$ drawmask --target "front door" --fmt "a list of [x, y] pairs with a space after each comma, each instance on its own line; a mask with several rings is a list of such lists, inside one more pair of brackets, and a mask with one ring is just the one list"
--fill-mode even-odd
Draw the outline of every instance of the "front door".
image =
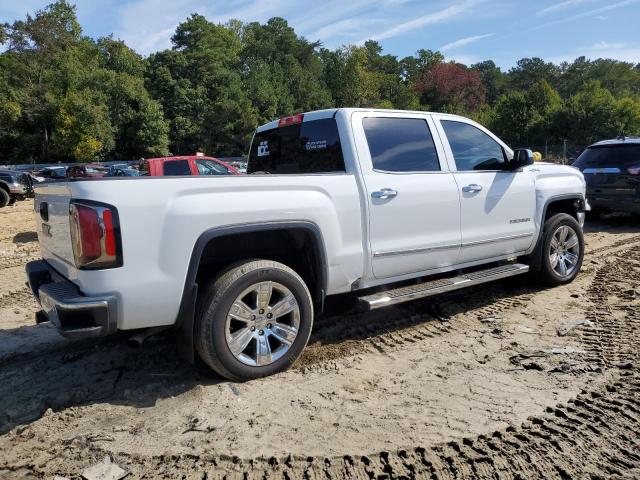
[[535, 227], [534, 218], [536, 206], [535, 189], [532, 176], [527, 168], [516, 171], [506, 171], [506, 152], [502, 145], [488, 132], [471, 123], [460, 120], [453, 120], [440, 117], [440, 132], [444, 133], [447, 152], [455, 167], [454, 177], [459, 191], [461, 210], [461, 243], [460, 264], [523, 252], [529, 248], [534, 240]]
[[430, 116], [422, 114], [398, 113], [386, 113], [382, 114], [362, 112], [353, 115], [353, 125], [357, 151], [363, 175], [369, 219], [369, 236], [372, 270], [375, 277], [379, 279], [400, 276], [453, 265], [458, 261], [460, 239], [459, 200], [456, 183], [451, 172], [447, 169], [441, 144], [432, 137], [433, 122]]

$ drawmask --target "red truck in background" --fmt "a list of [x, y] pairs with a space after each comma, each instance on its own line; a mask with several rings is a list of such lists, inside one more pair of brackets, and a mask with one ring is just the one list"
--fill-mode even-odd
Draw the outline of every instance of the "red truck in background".
[[213, 157], [209, 157], [201, 155], [192, 155], [190, 156], [179, 156], [154, 158], [143, 160], [140, 164], [140, 175], [147, 176], [189, 176], [212, 175], [239, 175], [240, 173], [233, 167]]

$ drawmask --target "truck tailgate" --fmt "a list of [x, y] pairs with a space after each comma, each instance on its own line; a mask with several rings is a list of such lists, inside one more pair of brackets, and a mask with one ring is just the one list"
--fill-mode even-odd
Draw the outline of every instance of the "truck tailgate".
[[75, 270], [73, 251], [71, 239], [69, 219], [69, 206], [71, 198], [71, 192], [66, 182], [45, 184], [37, 187], [34, 203], [36, 227], [43, 258], [49, 262], [53, 267], [65, 273], [69, 273], [69, 270]]

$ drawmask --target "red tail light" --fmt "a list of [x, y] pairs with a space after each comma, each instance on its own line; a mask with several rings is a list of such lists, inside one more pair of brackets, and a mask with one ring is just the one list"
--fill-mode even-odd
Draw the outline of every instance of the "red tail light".
[[297, 124], [302, 123], [304, 116], [303, 114], [297, 114], [295, 115], [281, 118], [279, 121], [278, 126], [281, 127]]
[[639, 164], [627, 168], [628, 173], [631, 175], [640, 175], [640, 164]]
[[117, 212], [114, 207], [101, 204], [75, 202], [70, 204], [70, 226], [73, 249], [76, 267], [86, 269], [110, 268], [122, 265], [122, 258], [119, 245], [120, 245], [119, 230]]

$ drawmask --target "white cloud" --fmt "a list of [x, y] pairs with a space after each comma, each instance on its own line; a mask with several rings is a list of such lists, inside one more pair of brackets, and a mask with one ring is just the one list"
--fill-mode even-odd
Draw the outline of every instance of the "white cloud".
[[536, 30], [550, 26], [569, 22], [584, 18], [590, 16], [596, 16], [599, 14], [609, 11], [625, 7], [633, 4], [637, 4], [640, 0], [625, 0], [616, 3], [590, 10], [568, 17], [546, 23], [539, 26], [532, 30]]
[[584, 3], [591, 0], [566, 0], [561, 2], [551, 5], [536, 12], [536, 16], [541, 16], [562, 10], [574, 7]]
[[583, 56], [589, 59], [607, 58], [634, 63], [640, 63], [640, 44], [636, 44], [620, 42], [610, 42], [602, 41], [591, 45], [578, 48], [566, 53], [549, 58], [547, 60], [557, 64], [565, 61], [570, 62], [581, 56]]
[[458, 63], [463, 64], [468, 66], [477, 63], [481, 61], [480, 57], [475, 55], [463, 54], [454, 54], [452, 55], [447, 55], [446, 59], [447, 61], [452, 60]]
[[467, 37], [448, 43], [444, 45], [439, 48], [440, 51], [444, 52], [455, 49], [459, 47], [471, 44], [483, 39], [494, 36], [494, 33], [487, 34]]
[[372, 35], [368, 38], [362, 39], [359, 43], [363, 43], [366, 39], [381, 40], [391, 38], [417, 29], [431, 24], [440, 23], [458, 16], [468, 11], [483, 0], [467, 0], [455, 3], [439, 11], [427, 14], [392, 27], [380, 33]]

